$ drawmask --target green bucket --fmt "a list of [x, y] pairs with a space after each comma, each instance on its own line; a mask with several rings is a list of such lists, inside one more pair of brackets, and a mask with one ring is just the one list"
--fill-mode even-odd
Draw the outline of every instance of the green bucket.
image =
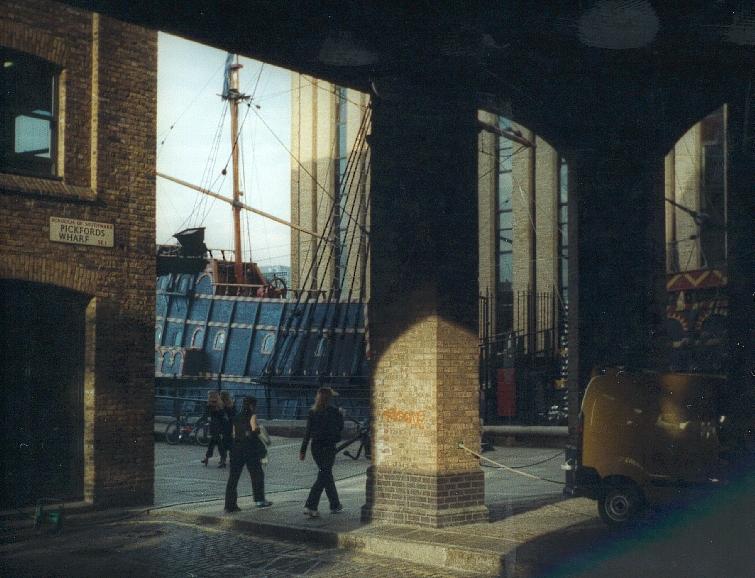
[[34, 520], [34, 528], [40, 531], [47, 530], [53, 533], [59, 532], [62, 528], [64, 516], [64, 511], [63, 500], [52, 498], [42, 498], [37, 501]]

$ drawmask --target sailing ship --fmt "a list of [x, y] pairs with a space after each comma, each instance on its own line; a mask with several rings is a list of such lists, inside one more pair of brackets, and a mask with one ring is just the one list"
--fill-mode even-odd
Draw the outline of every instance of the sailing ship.
[[[240, 202], [238, 106], [250, 98], [239, 91], [239, 63], [228, 57], [223, 97], [228, 103], [231, 123], [233, 199], [163, 174], [157, 175], [229, 203], [232, 209], [234, 240], [233, 259], [226, 259], [227, 251], [209, 251], [204, 243], [204, 227], [188, 228], [174, 235], [178, 244], [157, 246], [157, 282], [155, 348], [156, 415], [173, 415], [189, 413], [206, 399], [208, 390], [228, 390], [236, 399], [249, 394], [258, 398], [261, 415], [269, 419], [298, 419], [304, 417], [318, 387], [329, 385], [341, 392], [340, 405], [355, 419], [366, 419], [368, 411], [366, 300], [364, 293], [365, 249], [362, 204], [354, 205], [348, 219], [336, 211], [348, 211], [348, 207], [334, 205], [331, 217], [321, 233], [310, 231]], [[327, 287], [312, 287], [308, 276], [303, 281], [303, 290], [292, 290], [281, 276], [266, 277], [255, 262], [245, 262], [242, 257], [240, 211], [249, 210], [316, 238], [318, 250], [311, 260], [313, 267], [332, 257], [330, 243], [344, 237], [336, 222], [354, 223], [350, 239], [357, 239], [351, 276], [342, 276], [341, 282]], [[366, 117], [354, 147], [362, 156], [366, 150]], [[351, 179], [343, 179], [343, 187], [354, 185], [364, 171], [353, 170]], [[348, 198], [348, 192], [343, 189], [340, 196]]]

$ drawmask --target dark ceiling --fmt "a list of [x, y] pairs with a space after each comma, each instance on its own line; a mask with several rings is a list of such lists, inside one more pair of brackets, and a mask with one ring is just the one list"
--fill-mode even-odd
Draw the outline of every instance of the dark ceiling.
[[[469, 2], [430, 0], [368, 2], [364, 0], [252, 0], [242, 1], [160, 0], [148, 1], [68, 0], [71, 4], [363, 90], [389, 79], [403, 78], [443, 95], [444, 86], [462, 86], [475, 94], [480, 107], [504, 112], [554, 140], [566, 142], [600, 130], [631, 131], [665, 141], [726, 100], [732, 88], [750, 82], [755, 62], [755, 8], [751, 2], [710, 0], [666, 2], [640, 0]], [[659, 113], [674, 108], [673, 120]]]

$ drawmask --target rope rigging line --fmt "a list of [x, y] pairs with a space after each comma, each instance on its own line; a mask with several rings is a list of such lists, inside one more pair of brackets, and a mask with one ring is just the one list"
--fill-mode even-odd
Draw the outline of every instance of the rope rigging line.
[[[239, 148], [239, 138], [241, 134], [245, 123], [251, 109], [251, 105], [247, 104], [248, 108], [238, 128], [238, 133], [234, 136], [231, 151], [219, 176], [218, 175], [211, 186], [205, 187], [209, 190], [212, 190], [212, 188], [220, 178], [222, 184], [227, 176], [227, 168], [233, 157], [233, 153], [237, 146]], [[207, 218], [217, 199], [214, 196], [207, 206], [206, 210], [199, 224], [203, 224]]]
[[225, 63], [222, 63], [208, 78], [208, 79], [204, 86], [198, 91], [193, 99], [176, 118], [176, 120], [162, 134], [158, 139], [160, 142], [158, 153], [160, 149], [165, 143], [169, 135], [178, 123], [188, 111], [196, 102], [207, 87], [215, 78], [218, 72], [224, 68]]
[[[302, 291], [309, 284], [309, 280], [315, 269], [319, 269], [325, 250], [325, 240], [331, 237], [335, 219], [335, 212], [337, 205], [334, 198], [328, 195], [334, 202], [326, 223], [325, 231], [318, 241], [315, 250], [315, 254], [312, 259], [313, 264], [308, 271], [304, 281], [301, 285]], [[360, 126], [352, 152], [347, 163], [347, 173], [354, 170], [354, 151], [363, 147], [366, 135], [367, 115], [364, 116]], [[322, 291], [322, 277], [316, 288], [317, 291]], [[349, 224], [358, 222], [352, 217]], [[313, 265], [316, 261], [317, 265]]]
[[[357, 190], [363, 184], [361, 177], [364, 173], [360, 169], [364, 144], [364, 139], [358, 139], [351, 151], [347, 166], [347, 177], [343, 185], [345, 196], [347, 200], [351, 197], [351, 213], [354, 214], [354, 208], [359, 199], [359, 191], [354, 192], [352, 188], [359, 173], [359, 179], [356, 184]], [[348, 223], [345, 232], [345, 238], [349, 239], [348, 249], [344, 268], [344, 272], [348, 272], [355, 240], [358, 232], [348, 226], [352, 223]], [[325, 360], [326, 368], [331, 368], [335, 349], [335, 329], [338, 319], [336, 310], [331, 318], [330, 331], [334, 341], [333, 346], [329, 348], [328, 356]], [[359, 264], [358, 260], [354, 264], [352, 278], [352, 282], [349, 286], [348, 297], [345, 302], [346, 313], [343, 321], [345, 325], [348, 320], [348, 309], [353, 292], [355, 274]], [[341, 279], [334, 278], [334, 288], [337, 284], [337, 297], [339, 302], [343, 303], [342, 298], [344, 286], [347, 280], [345, 273]], [[356, 214], [357, 223], [362, 217], [363, 204], [359, 203]], [[329, 301], [321, 330], [324, 336], [328, 310], [330, 306]], [[360, 129], [365, 128], [364, 135], [366, 137], [366, 129], [368, 122], [365, 118]], [[337, 311], [338, 307], [332, 295], [330, 299], [334, 301], [333, 306]], [[364, 237], [359, 234], [360, 244]], [[346, 333], [341, 332], [341, 341]], [[344, 198], [343, 193], [339, 198]], [[334, 210], [338, 210], [337, 206]]]
[[[364, 311], [367, 255], [362, 255], [365, 242], [364, 237], [360, 235], [352, 275], [348, 296], [345, 302], [346, 314], [344, 321], [345, 326], [348, 321], [348, 313], [352, 300], [354, 287], [356, 283], [356, 277], [358, 270], [360, 274], [359, 301], [361, 307], [357, 309], [353, 322], [353, 331], [356, 336], [359, 323], [360, 312]], [[363, 178], [369, 173], [369, 158], [359, 160], [360, 167], [364, 162], [364, 168], [360, 173], [360, 178], [357, 185], [358, 190], [354, 196], [354, 202], [360, 201], [358, 216], [361, 216], [362, 210], [366, 211], [369, 206], [369, 198], [363, 199], [364, 187], [365, 183]], [[355, 376], [359, 369], [356, 365], [359, 359], [354, 356], [350, 374]], [[353, 242], [356, 236], [356, 230], [352, 234], [346, 268], [348, 270]], [[329, 353], [328, 359], [329, 367], [333, 367], [333, 355], [336, 349], [334, 344]], [[345, 341], [346, 333], [341, 332], [341, 341]], [[364, 152], [366, 158], [369, 154], [369, 147]], [[366, 340], [366, 319], [364, 319], [365, 331]]]
[[[302, 333], [302, 327], [310, 325], [314, 310], [313, 305], [302, 311], [302, 299], [311, 292], [302, 289], [292, 307], [293, 311], [286, 320], [285, 327], [280, 330], [280, 335], [285, 339], [276, 339], [276, 346], [264, 369], [264, 373], [268, 376], [267, 385], [270, 385], [273, 374], [273, 367], [285, 367], [289, 360], [294, 346], [294, 339], [285, 338]], [[309, 285], [309, 279], [316, 267], [321, 267], [325, 252], [325, 240], [331, 236], [336, 223], [336, 210], [338, 206], [334, 201], [333, 208], [330, 212], [323, 236], [318, 240], [312, 267], [308, 271], [303, 287]], [[350, 189], [349, 182], [353, 183], [355, 174], [354, 159], [358, 157], [366, 142], [367, 118], [363, 117], [356, 141], [347, 164], [347, 177], [344, 183], [344, 187]], [[308, 297], [306, 301], [313, 304], [318, 302], [320, 292], [325, 281], [321, 276], [314, 299]], [[299, 360], [305, 349], [306, 344], [301, 344], [295, 360]], [[347, 224], [347, 231], [353, 225], [359, 224], [357, 220], [352, 217]], [[328, 251], [328, 267], [333, 255], [334, 251]], [[291, 328], [297, 318], [296, 329]], [[323, 324], [327, 318], [327, 314], [323, 319]]]
[[[330, 193], [317, 179], [314, 175], [308, 171], [265, 121], [259, 113], [255, 109], [255, 113], [260, 119], [260, 120], [284, 149], [304, 172], [311, 178], [317, 187], [324, 191], [326, 196], [336, 205], [336, 200]], [[337, 94], [335, 87], [333, 90], [327, 90], [328, 93], [336, 96], [340, 99], [354, 104], [363, 110], [367, 111], [365, 114], [369, 113], [371, 105], [363, 105], [350, 100]], [[312, 247], [312, 243], [308, 243], [303, 256], [303, 261], [300, 257], [300, 263], [309, 261]], [[300, 75], [299, 76], [300, 85], [303, 78], [312, 85], [325, 91], [325, 89]], [[303, 290], [309, 282], [309, 273], [313, 270], [310, 268], [304, 283], [300, 283]], [[356, 223], [359, 221], [354, 220], [351, 212], [347, 210], [343, 213], [353, 222]], [[320, 197], [317, 207], [319, 213], [325, 198]], [[335, 137], [331, 149], [331, 159], [334, 155], [336, 143]], [[329, 163], [326, 178], [334, 167], [334, 163]], [[314, 253], [316, 255], [320, 248], [319, 242], [315, 247]], [[362, 226], [362, 234], [367, 235], [366, 227]], [[362, 123], [365, 123], [365, 115], [362, 115]], [[314, 263], [317, 257], [313, 256], [311, 262]], [[297, 245], [301, 246], [301, 242], [297, 238]], [[316, 290], [323, 290], [320, 284]], [[295, 90], [302, 90], [300, 86]], [[298, 136], [301, 136], [299, 131]]]
[[[227, 110], [224, 106], [212, 141], [210, 154], [203, 170], [202, 178], [200, 182], [204, 183], [208, 178], [213, 164], [220, 146], [220, 139], [222, 135], [222, 130]], [[201, 210], [205, 201], [205, 195], [199, 195], [194, 197], [194, 202], [189, 213], [184, 219], [178, 229], [179, 231], [185, 228], [190, 222], [195, 224], [199, 221], [195, 219], [195, 215]]]
[[[358, 169], [356, 160], [359, 157], [364, 146], [368, 121], [365, 115], [362, 120], [354, 145], [350, 153], [347, 163], [346, 177], [341, 184], [342, 191], [339, 197], [348, 199], [354, 180], [354, 176]], [[352, 217], [347, 223], [346, 232], [347, 236], [351, 230], [352, 235], [356, 235], [356, 225], [359, 224], [359, 219], [353, 217], [353, 208], [356, 197], [352, 194], [352, 206], [350, 210], [346, 205], [341, 205], [334, 202], [330, 215], [333, 220], [328, 223], [329, 229], [328, 236], [334, 234], [332, 230], [336, 224], [336, 220], [339, 215], [336, 211], [341, 211], [340, 215], [347, 214]], [[322, 292], [325, 279], [321, 276], [317, 290]], [[325, 246], [321, 243], [317, 248], [317, 252], [325, 253]], [[328, 252], [329, 260], [326, 264], [326, 271], [334, 252], [330, 250]], [[321, 263], [321, 255], [319, 260]]]
[[[254, 112], [260, 119], [263, 124], [269, 131], [272, 135], [286, 151], [306, 175], [312, 178], [318, 188], [321, 189], [332, 201], [336, 201], [331, 194], [319, 181], [316, 176], [311, 173], [295, 156], [289, 148], [283, 142], [272, 129], [258, 111], [254, 109]], [[362, 230], [363, 234], [367, 234], [366, 230]], [[351, 219], [351, 215], [347, 215]]]
[[[239, 147], [241, 166], [241, 188], [248, 200], [250, 196], [249, 193], [251, 187], [247, 187], [245, 158], [246, 146], [242, 138]], [[249, 211], [244, 211], [244, 220], [248, 252], [248, 261], [253, 263], [252, 250], [250, 216]], [[251, 145], [252, 165], [254, 165], [255, 150], [253, 140]], [[244, 259], [243, 252], [243, 246], [242, 249], [242, 262]]]
[[[315, 242], [314, 247], [314, 251], [311, 251], [313, 247], [313, 242], [307, 243], [303, 259], [299, 261], [300, 265], [298, 269], [301, 270], [301, 264], [309, 262], [313, 268], [319, 246]], [[334, 135], [330, 148], [329, 159], [326, 172], [329, 175], [333, 174], [334, 166], [336, 159], [335, 153], [338, 142], [337, 134]], [[335, 199], [329, 194], [326, 196], [319, 196], [317, 203], [315, 215], [319, 215], [323, 206], [327, 199], [331, 199], [335, 204]], [[301, 139], [301, 111], [299, 106], [299, 121], [297, 137]], [[301, 80], [304, 76], [299, 74], [299, 85], [298, 89], [301, 90]], [[304, 289], [308, 281], [301, 285], [301, 288]], [[300, 187], [297, 191], [298, 195], [302, 195]], [[302, 146], [299, 139], [299, 151]], [[316, 183], [316, 178], [310, 175], [313, 179]], [[310, 255], [312, 260], [310, 262]]]
[[[200, 185], [210, 189], [217, 183], [217, 179], [211, 183], [213, 173], [215, 168], [223, 136], [225, 120], [227, 115], [227, 108], [221, 105], [221, 113], [218, 125], [211, 146], [209, 155], [200, 180]], [[196, 227], [204, 221], [204, 216], [200, 217], [199, 214], [204, 213], [209, 202], [204, 194], [198, 200], [196, 208], [196, 216], [193, 222]]]
[[[326, 250], [325, 240], [330, 238], [337, 221], [336, 212], [339, 208], [334, 199], [333, 207], [329, 214], [323, 235], [317, 242], [314, 258], [302, 285], [302, 289], [293, 305], [293, 313], [288, 316], [285, 327], [282, 331], [282, 336], [287, 337], [295, 333], [301, 332], [302, 326], [310, 323], [315, 307], [309, 307], [303, 312], [301, 303], [306, 293], [308, 303], [316, 303], [325, 280], [323, 275], [319, 280], [314, 299], [309, 296], [311, 292], [305, 289], [313, 272], [321, 267], [326, 251], [328, 255], [326, 270], [334, 254], [332, 250]], [[356, 141], [352, 149], [347, 162], [346, 180], [342, 183], [348, 198], [348, 183], [353, 183], [358, 168], [355, 161], [361, 154], [366, 142], [369, 113], [363, 116], [357, 135]], [[268, 360], [264, 372], [272, 378], [272, 367], [285, 367], [289, 360], [294, 344], [294, 339], [277, 340], [273, 354]], [[349, 225], [353, 225], [355, 235], [358, 222], [352, 215], [347, 224], [347, 232]], [[329, 292], [328, 307], [333, 299], [333, 287]], [[303, 354], [305, 348], [303, 343], [298, 352], [297, 358]], [[291, 329], [295, 318], [299, 318], [295, 329]], [[322, 322], [327, 321], [327, 310]], [[286, 342], [281, 346], [280, 341]], [[324, 331], [324, 324], [320, 331]]]

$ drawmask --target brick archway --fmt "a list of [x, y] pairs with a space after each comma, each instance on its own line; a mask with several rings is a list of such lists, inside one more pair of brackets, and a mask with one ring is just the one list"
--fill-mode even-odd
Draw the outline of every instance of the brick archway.
[[77, 263], [64, 263], [60, 261], [37, 256], [17, 255], [4, 255], [0, 260], [0, 279], [10, 279], [52, 285], [94, 297], [98, 292], [97, 273]]

